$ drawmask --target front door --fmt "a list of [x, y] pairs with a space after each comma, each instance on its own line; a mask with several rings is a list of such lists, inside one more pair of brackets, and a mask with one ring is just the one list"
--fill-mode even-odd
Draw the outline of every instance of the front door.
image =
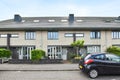
[[19, 49], [17, 48], [13, 47], [15, 48], [11, 48], [12, 54], [12, 59], [18, 59], [19, 54], [18, 54], [17, 50]]
[[67, 60], [67, 48], [63, 48], [62, 58], [63, 60]]

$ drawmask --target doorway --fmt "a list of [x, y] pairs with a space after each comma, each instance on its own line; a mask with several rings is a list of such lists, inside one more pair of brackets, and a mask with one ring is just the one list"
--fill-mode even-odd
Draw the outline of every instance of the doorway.
[[19, 48], [19, 49], [18, 53], [19, 51], [19, 59], [23, 59], [26, 60], [31, 59], [31, 51], [35, 49], [35, 47], [23, 47]]

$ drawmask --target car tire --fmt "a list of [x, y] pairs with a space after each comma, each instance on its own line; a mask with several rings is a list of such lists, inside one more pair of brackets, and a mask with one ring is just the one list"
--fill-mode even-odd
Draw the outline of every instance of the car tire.
[[94, 69], [91, 69], [88, 74], [90, 78], [94, 79], [94, 78], [98, 77], [98, 70]]

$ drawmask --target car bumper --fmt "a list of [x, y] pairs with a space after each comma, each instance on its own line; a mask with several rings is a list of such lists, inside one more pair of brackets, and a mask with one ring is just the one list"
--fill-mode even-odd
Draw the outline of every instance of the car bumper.
[[79, 65], [79, 69], [84, 72], [89, 72], [90, 68], [90, 65]]

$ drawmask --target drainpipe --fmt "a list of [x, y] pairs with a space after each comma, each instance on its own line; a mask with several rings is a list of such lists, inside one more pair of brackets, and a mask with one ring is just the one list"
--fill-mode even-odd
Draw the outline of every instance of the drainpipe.
[[77, 41], [76, 40], [76, 35], [75, 37], [76, 33], [73, 33], [73, 42]]
[[7, 49], [10, 50], [10, 40], [11, 34], [7, 34]]

